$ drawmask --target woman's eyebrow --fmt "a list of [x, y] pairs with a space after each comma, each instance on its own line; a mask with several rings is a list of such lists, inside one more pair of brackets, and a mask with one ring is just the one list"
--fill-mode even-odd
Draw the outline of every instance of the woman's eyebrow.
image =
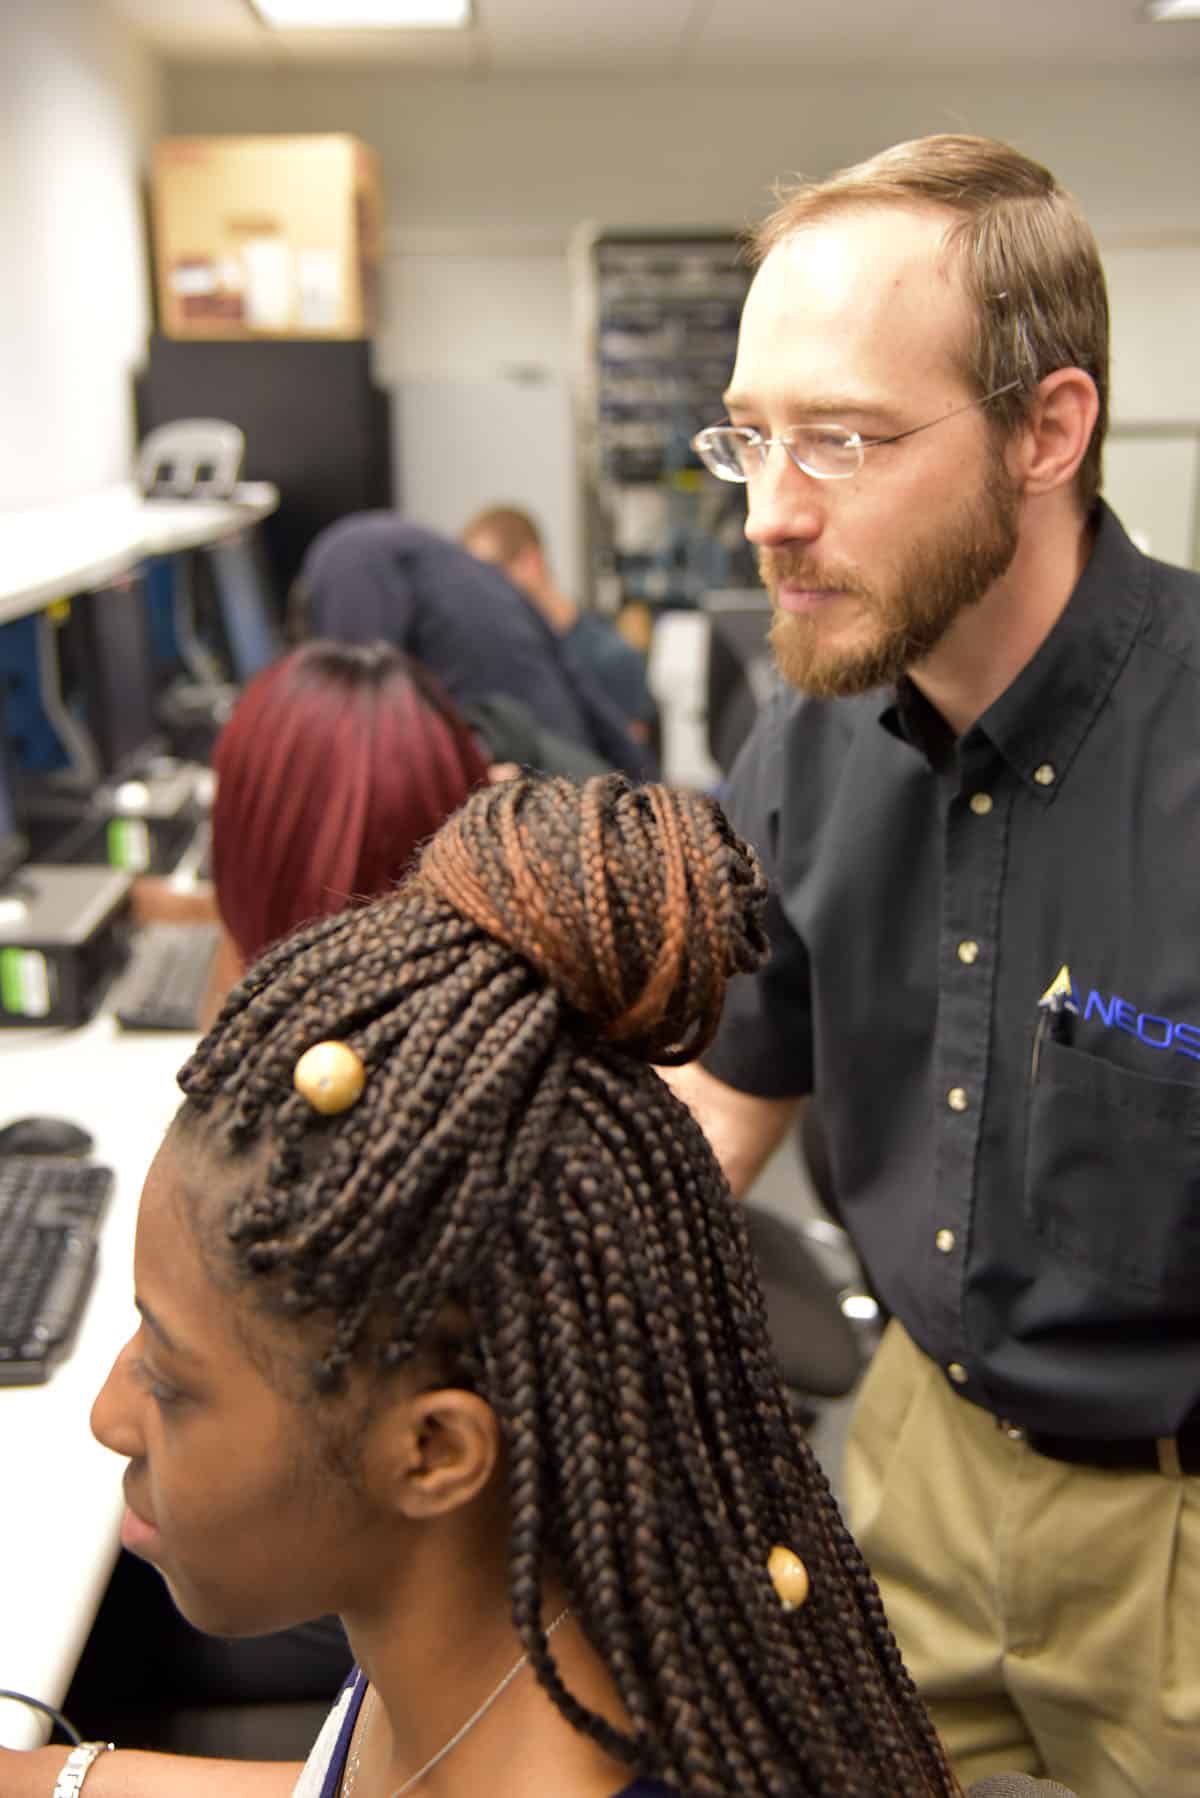
[[183, 1360], [196, 1361], [194, 1352], [175, 1341], [157, 1316], [143, 1300], [135, 1296], [135, 1307], [148, 1330], [167, 1351]]

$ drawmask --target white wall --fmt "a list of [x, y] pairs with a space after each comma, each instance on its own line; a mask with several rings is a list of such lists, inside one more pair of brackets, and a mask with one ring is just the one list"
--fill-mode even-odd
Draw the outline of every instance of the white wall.
[[817, 175], [901, 138], [944, 129], [967, 129], [1011, 138], [1047, 163], [1078, 193], [1100, 234], [1134, 229], [1147, 233], [1197, 228], [1193, 173], [1200, 164], [1200, 117], [1194, 77], [1116, 71], [1091, 76], [1039, 71], [1034, 62], [1025, 72], [895, 73], [875, 67], [639, 81], [634, 70], [617, 77], [475, 77], [372, 71], [176, 67], [167, 74], [166, 111], [170, 131], [355, 130], [384, 157], [392, 225], [407, 236], [460, 232], [560, 235], [583, 217], [621, 226], [738, 225], [763, 213], [772, 179], [793, 169]]
[[[429, 522], [449, 529], [484, 497], [539, 503], [522, 487], [516, 459], [428, 458], [430, 420], [448, 381], [459, 384], [452, 410], [460, 432], [472, 415], [491, 444], [504, 441], [494, 413], [506, 404], [532, 419], [531, 381], [541, 382], [541, 404], [565, 418], [572, 351], [566, 243], [581, 220], [625, 228], [741, 227], [768, 209], [772, 180], [789, 173], [820, 174], [904, 137], [948, 128], [1004, 136], [1041, 159], [1078, 195], [1100, 238], [1114, 276], [1114, 417], [1144, 421], [1200, 417], [1200, 334], [1195, 327], [1200, 218], [1194, 172], [1200, 167], [1200, 106], [1191, 74], [940, 71], [902, 76], [865, 64], [861, 69], [645, 80], [630, 77], [468, 77], [437, 74], [176, 67], [166, 74], [166, 121], [171, 132], [353, 129], [382, 153], [391, 230], [381, 371], [401, 396], [398, 461], [403, 501]], [[568, 483], [541, 507], [569, 579], [577, 550], [577, 517]]]
[[158, 130], [158, 80], [150, 61], [99, 0], [38, 0], [34, 7], [0, 0], [0, 240], [4, 247], [0, 305], [0, 508], [78, 495], [129, 476], [133, 439], [130, 371], [142, 358], [147, 328], [147, 278], [141, 214], [140, 177], [144, 148]]

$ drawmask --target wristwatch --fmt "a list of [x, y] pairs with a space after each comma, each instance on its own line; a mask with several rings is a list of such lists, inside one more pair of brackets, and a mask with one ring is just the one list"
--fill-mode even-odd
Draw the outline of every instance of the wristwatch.
[[55, 1784], [51, 1798], [78, 1798], [89, 1770], [95, 1761], [102, 1753], [112, 1751], [115, 1745], [111, 1742], [93, 1741], [81, 1743], [71, 1749]]

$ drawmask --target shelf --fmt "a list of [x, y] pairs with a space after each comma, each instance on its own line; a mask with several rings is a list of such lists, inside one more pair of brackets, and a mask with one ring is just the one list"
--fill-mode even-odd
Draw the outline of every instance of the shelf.
[[0, 514], [0, 624], [35, 611], [58, 599], [102, 586], [130, 572], [144, 559], [217, 541], [270, 515], [279, 506], [279, 491], [269, 483], [241, 484], [229, 501], [145, 500], [132, 484], [118, 485], [77, 499]]

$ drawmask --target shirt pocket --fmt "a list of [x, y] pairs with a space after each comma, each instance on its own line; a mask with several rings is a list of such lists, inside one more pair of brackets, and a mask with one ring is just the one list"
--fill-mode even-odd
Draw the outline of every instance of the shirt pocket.
[[1115, 1293], [1180, 1300], [1193, 1309], [1200, 1272], [1200, 1086], [1146, 1076], [1049, 1039], [1042, 1043], [1031, 1093], [1025, 1175], [1025, 1213], [1037, 1237], [1057, 1255], [1096, 1278]]

